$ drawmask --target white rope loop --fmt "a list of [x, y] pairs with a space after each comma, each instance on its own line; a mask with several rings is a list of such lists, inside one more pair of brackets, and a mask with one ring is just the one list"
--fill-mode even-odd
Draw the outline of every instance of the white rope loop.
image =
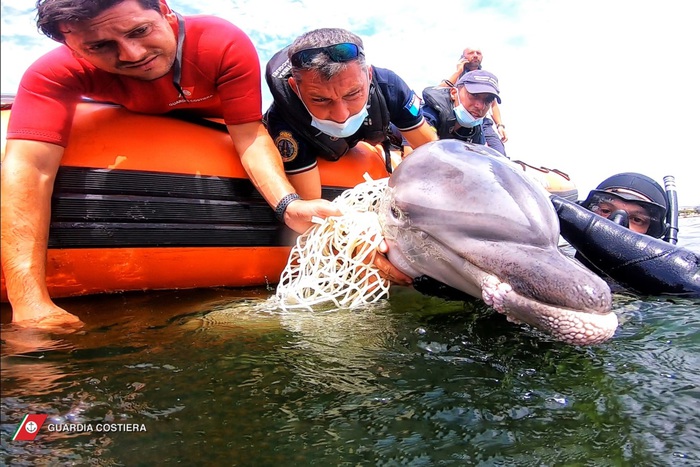
[[380, 276], [379, 271], [373, 264], [382, 238], [381, 226], [376, 212], [386, 189], [388, 178], [377, 180], [369, 180], [345, 191], [332, 202], [338, 205], [344, 215], [325, 218], [299, 237], [292, 249], [287, 265], [282, 273], [276, 295], [283, 310], [301, 308], [312, 310], [313, 305], [332, 302], [339, 308], [356, 308], [388, 297], [390, 282]]

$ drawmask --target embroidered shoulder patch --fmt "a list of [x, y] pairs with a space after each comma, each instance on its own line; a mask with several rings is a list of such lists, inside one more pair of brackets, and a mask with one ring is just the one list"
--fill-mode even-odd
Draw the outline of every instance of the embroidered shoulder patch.
[[406, 105], [405, 107], [413, 116], [417, 116], [419, 113], [421, 101], [421, 99], [412, 91], [410, 100], [409, 101]]
[[275, 139], [275, 144], [284, 162], [290, 162], [294, 160], [298, 154], [298, 144], [291, 133], [287, 131], [282, 131]]

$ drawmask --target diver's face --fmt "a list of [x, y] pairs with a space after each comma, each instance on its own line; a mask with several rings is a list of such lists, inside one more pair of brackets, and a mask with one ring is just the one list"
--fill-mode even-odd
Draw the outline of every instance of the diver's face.
[[600, 200], [596, 205], [591, 206], [591, 211], [603, 217], [608, 218], [616, 211], [621, 210], [627, 213], [629, 220], [629, 229], [642, 234], [646, 234], [650, 226], [651, 220], [649, 213], [646, 209], [633, 201], [625, 201], [611, 197], [604, 200]]

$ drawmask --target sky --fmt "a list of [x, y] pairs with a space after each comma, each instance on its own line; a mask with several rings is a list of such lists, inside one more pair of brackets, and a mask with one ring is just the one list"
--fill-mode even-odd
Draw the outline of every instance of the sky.
[[[501, 91], [501, 112], [509, 137], [506, 147], [508, 157], [569, 173], [583, 197], [602, 180], [618, 172], [633, 171], [647, 174], [663, 185], [663, 176], [675, 176], [680, 206], [700, 206], [700, 152], [694, 143], [700, 129], [700, 74], [698, 64], [700, 37], [700, 2], [695, 0], [466, 0], [436, 3], [424, 0], [360, 0], [338, 2], [333, 0], [199, 0], [192, 2], [169, 0], [170, 7], [183, 14], [212, 14], [227, 19], [245, 31], [257, 47], [262, 69], [272, 55], [305, 31], [322, 27], [342, 27], [362, 36], [369, 63], [395, 71], [420, 95], [422, 89], [438, 83], [455, 71], [456, 63], [464, 47], [479, 47], [483, 53], [483, 68], [498, 75]], [[37, 32], [33, 0], [1, 0], [1, 93], [14, 93], [25, 68], [40, 55], [59, 45]], [[263, 81], [263, 111], [272, 100]]]

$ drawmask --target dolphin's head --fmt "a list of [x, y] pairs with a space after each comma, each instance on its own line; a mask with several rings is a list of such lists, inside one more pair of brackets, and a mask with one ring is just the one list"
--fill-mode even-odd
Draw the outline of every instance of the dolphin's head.
[[599, 343], [612, 336], [617, 326], [617, 318], [611, 311], [611, 295], [609, 287], [602, 279], [559, 251], [559, 223], [547, 191], [518, 166], [488, 148], [455, 140], [442, 140], [422, 146], [408, 156], [393, 173], [379, 212], [384, 234], [389, 246], [389, 259], [398, 268], [411, 277], [427, 275], [475, 297], [480, 298], [513, 321], [525, 322], [548, 332], [558, 339], [577, 344]]

